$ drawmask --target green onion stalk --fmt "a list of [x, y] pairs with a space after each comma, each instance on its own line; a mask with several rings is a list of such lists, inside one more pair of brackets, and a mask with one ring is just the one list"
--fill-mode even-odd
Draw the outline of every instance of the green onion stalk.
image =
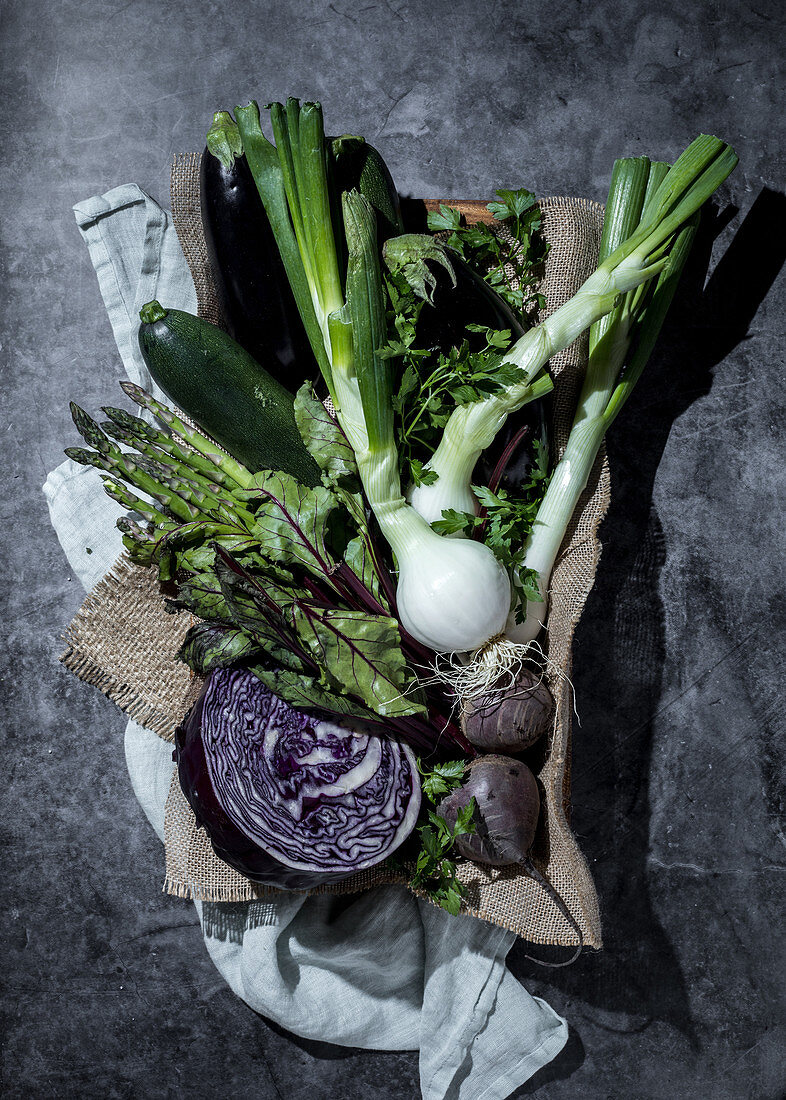
[[[643, 303], [643, 293], [635, 294], [640, 287], [675, 270], [670, 255], [674, 252], [676, 236], [732, 171], [738, 160], [731, 148], [713, 136], [701, 135], [683, 152], [670, 170], [661, 165], [656, 168], [645, 206], [643, 200], [649, 177], [649, 161], [642, 157], [638, 170], [618, 169], [607, 214], [639, 207], [632, 219], [633, 230], [619, 240], [608, 235], [609, 249], [592, 275], [567, 303], [519, 339], [505, 355], [505, 360], [522, 368], [522, 378], [498, 395], [455, 410], [446, 425], [439, 445], [425, 468], [438, 474], [436, 482], [418, 486], [409, 496], [413, 505], [430, 523], [440, 518], [444, 509], [476, 513], [478, 505], [471, 487], [471, 476], [480, 454], [491, 444], [508, 417], [531, 398], [533, 383], [542, 376], [549, 358], [575, 341], [585, 330], [613, 312], [617, 320], [606, 324], [604, 349], [612, 339], [627, 348], [624, 324]], [[580, 436], [586, 437], [585, 447], [596, 452], [603, 436], [599, 422], [585, 410]], [[593, 408], [602, 404], [603, 388], [599, 388]], [[629, 302], [620, 321], [620, 301]], [[571, 488], [577, 478], [570, 476]]]
[[397, 609], [405, 630], [437, 652], [475, 649], [498, 631], [510, 601], [510, 583], [505, 571], [492, 552], [482, 543], [447, 539], [439, 535], [403, 498], [393, 420], [393, 370], [390, 359], [381, 359], [376, 352], [385, 342], [385, 308], [373, 209], [363, 196], [353, 191], [342, 195], [348, 252], [346, 316], [351, 323], [357, 384], [364, 420], [363, 432], [351, 423], [347, 434], [353, 447], [367, 498], [398, 565]]
[[405, 499], [401, 487], [394, 431], [392, 364], [376, 353], [386, 342], [385, 302], [374, 211], [367, 199], [356, 190], [342, 193], [340, 206], [331, 194], [330, 173], [320, 105], [292, 100], [269, 107], [276, 146], [263, 137], [257, 103], [236, 109], [236, 118], [248, 162], [273, 229], [292, 289], [340, 424], [353, 449], [367, 500], [395, 557], [398, 576], [396, 599], [399, 618], [407, 633], [437, 652], [473, 650], [503, 629], [510, 607], [510, 580], [491, 550], [483, 544], [440, 537]]
[[[392, 364], [377, 353], [386, 342], [385, 306], [374, 211], [357, 191], [335, 193], [320, 104], [290, 101], [269, 106], [275, 145], [262, 134], [258, 104], [236, 108], [236, 120], [245, 155], [267, 213], [304, 324], [340, 424], [355, 453], [366, 497], [394, 554], [398, 574], [397, 607], [401, 623], [414, 638], [438, 652], [472, 652], [504, 633], [511, 607], [512, 591], [508, 574], [485, 543], [441, 536], [429, 526], [447, 508], [472, 512], [477, 506], [470, 479], [479, 454], [489, 446], [509, 415], [551, 384], [544, 371], [548, 358], [616, 308], [618, 320], [599, 342], [607, 348], [625, 323], [634, 329], [647, 296], [639, 289], [652, 280], [670, 285], [683, 227], [732, 169], [737, 160], [730, 148], [713, 137], [698, 137], [667, 173], [658, 168], [635, 216], [636, 231], [609, 241], [609, 252], [574, 298], [512, 346], [505, 359], [521, 368], [520, 380], [492, 398], [453, 411], [429, 466], [439, 475], [434, 485], [420, 485], [407, 502], [402, 494], [393, 422]], [[604, 405], [599, 394], [584, 393], [574, 450], [552, 481], [564, 487], [545, 500], [536, 527], [566, 525], [586, 478], [585, 464], [595, 453], [626, 388], [618, 373]], [[547, 536], [532, 541], [532, 554], [546, 576], [551, 569]]]
[[[670, 243], [659, 278], [623, 294], [612, 311], [590, 328], [588, 364], [572, 427], [564, 453], [557, 464], [531, 530], [522, 566], [537, 573], [541, 601], [530, 601], [512, 610], [505, 636], [519, 644], [533, 643], [545, 623], [548, 607], [548, 589], [553, 566], [580, 497], [585, 490], [605, 434], [630, 395], [649, 358], [670, 305], [695, 236], [699, 214], [695, 212]], [[668, 174], [668, 165], [643, 158], [626, 158], [615, 161], [600, 248], [601, 264], [638, 231], [638, 227], [649, 218], [659, 188]]]
[[471, 486], [472, 471], [481, 451], [489, 445], [509, 414], [521, 405], [525, 387], [538, 378], [550, 356], [572, 343], [586, 327], [590, 328], [588, 365], [567, 445], [551, 477], [528, 538], [520, 569], [530, 580], [536, 575], [539, 598], [512, 607], [504, 634], [504, 644], [487, 648], [498, 652], [500, 664], [511, 660], [516, 648], [532, 644], [547, 621], [550, 576], [570, 522], [587, 484], [605, 434], [631, 393], [653, 349], [695, 236], [700, 208], [734, 168], [738, 159], [730, 147], [717, 139], [702, 134], [671, 167], [645, 158], [624, 158], [614, 163], [597, 269], [570, 301], [515, 344], [506, 358], [525, 369], [525, 378], [501, 395], [454, 411], [429, 466], [439, 474], [433, 486], [420, 486], [411, 496], [413, 505], [428, 518], [436, 519], [435, 509], [478, 510]]

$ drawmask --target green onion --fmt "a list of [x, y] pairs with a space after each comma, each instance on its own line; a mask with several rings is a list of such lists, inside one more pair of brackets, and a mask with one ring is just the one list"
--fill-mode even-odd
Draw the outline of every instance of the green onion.
[[[650, 355], [671, 302], [698, 225], [698, 214], [694, 212], [665, 252], [659, 277], [624, 294], [609, 314], [591, 326], [588, 365], [573, 424], [566, 448], [554, 471], [531, 531], [522, 567], [537, 572], [541, 602], [529, 602], [525, 608], [516, 608], [508, 620], [507, 636], [511, 641], [527, 644], [535, 639], [546, 617], [548, 587], [552, 569], [570, 521], [587, 482], [605, 433], [631, 392]], [[641, 158], [617, 160], [613, 171], [600, 250], [601, 267], [612, 256], [626, 252], [626, 242], [641, 238], [640, 223], [647, 220], [667, 176], [667, 166]]]
[[[320, 105], [290, 101], [270, 106], [275, 147], [262, 136], [256, 103], [235, 111], [248, 162], [269, 217], [304, 323], [342, 428], [353, 449], [366, 496], [395, 557], [398, 571], [397, 604], [401, 624], [414, 638], [438, 651], [471, 651], [502, 631], [510, 608], [510, 581], [491, 549], [480, 543], [441, 538], [405, 500], [401, 490], [393, 417], [392, 363], [377, 353], [387, 342], [385, 304], [374, 210], [366, 198], [352, 190], [339, 197], [331, 192], [328, 156]], [[346, 273], [342, 284], [342, 258], [346, 253]], [[340, 208], [343, 225], [332, 220]]]
[[[649, 192], [650, 164], [641, 160], [627, 160], [612, 182], [609, 213], [614, 225], [636, 225], [635, 231], [622, 237], [572, 299], [513, 344], [505, 359], [523, 369], [523, 379], [492, 398], [455, 409], [444, 429], [443, 438], [426, 468], [437, 473], [438, 481], [417, 487], [411, 494], [412, 505], [431, 522], [440, 518], [444, 508], [472, 512], [478, 508], [470, 484], [472, 471], [482, 451], [489, 446], [510, 414], [532, 399], [532, 384], [544, 370], [549, 358], [566, 347], [617, 306], [629, 314], [637, 299], [634, 294], [623, 307], [619, 299], [666, 271], [674, 235], [687, 223], [735, 167], [738, 159], [731, 148], [716, 138], [701, 134], [666, 172], [658, 165]], [[610, 333], [625, 343], [622, 323], [617, 317], [598, 338], [608, 343]]]
[[269, 106], [275, 146], [263, 136], [256, 103], [235, 111], [243, 148], [269, 218], [303, 321], [344, 433], [354, 452], [366, 497], [393, 552], [398, 572], [397, 607], [401, 624], [414, 638], [438, 651], [472, 651], [503, 632], [510, 611], [511, 589], [507, 572], [484, 542], [441, 537], [429, 525], [448, 507], [472, 513], [477, 507], [469, 482], [477, 457], [492, 441], [509, 414], [552, 387], [544, 371], [547, 359], [608, 313], [612, 317], [594, 335], [593, 356], [567, 460], [560, 463], [542, 505], [528, 552], [546, 577], [607, 425], [621, 406], [649, 354], [689, 243], [689, 230], [676, 235], [737, 162], [732, 151], [716, 138], [699, 137], [667, 172], [643, 159], [625, 162], [615, 170], [603, 256], [597, 270], [569, 302], [512, 346], [505, 360], [521, 368], [519, 380], [491, 398], [455, 409], [429, 466], [439, 474], [435, 485], [419, 485], [409, 506], [402, 495], [393, 418], [392, 362], [378, 353], [386, 345], [385, 303], [374, 210], [365, 197], [351, 189], [340, 196], [331, 185], [332, 175], [320, 104], [291, 100]]
[[[283, 164], [290, 167], [287, 155], [288, 139], [280, 156], [276, 147], [262, 134], [258, 104], [253, 101], [246, 106], [236, 108], [235, 116], [242, 140], [244, 152], [271, 225], [293, 295], [319, 367], [332, 395], [330, 360], [326, 350], [323, 321], [317, 314], [312, 293], [312, 286], [305, 267], [294, 226], [300, 225], [301, 239], [303, 234], [301, 213], [297, 196], [290, 181], [290, 191], [286, 190]], [[293, 209], [289, 204], [291, 198]]]

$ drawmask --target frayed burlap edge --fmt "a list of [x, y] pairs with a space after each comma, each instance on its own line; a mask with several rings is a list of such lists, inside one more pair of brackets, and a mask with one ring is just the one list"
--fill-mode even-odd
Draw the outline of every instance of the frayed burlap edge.
[[168, 741], [174, 742], [174, 732], [194, 673], [174, 658], [190, 625], [197, 620], [185, 613], [170, 614], [166, 611], [154, 571], [138, 568], [123, 554], [87, 596], [65, 633], [66, 649], [60, 657], [61, 662], [79, 678], [96, 687], [130, 717]]

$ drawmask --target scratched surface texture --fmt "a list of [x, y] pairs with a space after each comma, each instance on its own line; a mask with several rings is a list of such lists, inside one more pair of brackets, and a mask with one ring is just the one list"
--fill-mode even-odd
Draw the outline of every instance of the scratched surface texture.
[[39, 484], [76, 437], [66, 408], [69, 396], [91, 409], [115, 399], [116, 354], [94, 276], [69, 209], [75, 201], [132, 180], [166, 203], [170, 153], [199, 148], [212, 111], [256, 96], [261, 102], [291, 94], [322, 99], [331, 131], [363, 132], [381, 148], [403, 193], [488, 197], [496, 186], [528, 186], [543, 194], [578, 194], [602, 201], [613, 156], [642, 153], [670, 159], [699, 131], [717, 132], [737, 147], [742, 164], [723, 192], [720, 213], [709, 219], [659, 351], [610, 439], [614, 502], [602, 532], [605, 556], [575, 644], [575, 681], [581, 724], [575, 733], [573, 822], [598, 881], [607, 947], [564, 971], [544, 972], [514, 949], [509, 963], [521, 980], [569, 1018], [572, 1036], [561, 1056], [518, 1092], [548, 1100], [702, 1097], [773, 1100], [785, 1092], [783, 977], [784, 838], [779, 829], [782, 765], [784, 430], [784, 247], [783, 6], [775, 0], [649, 4], [570, 0], [489, 3], [445, 2], [207, 2], [7, 0], [3, 12], [2, 425], [3, 469], [3, 773], [4, 1057], [0, 1090], [5, 1097], [274, 1097], [409, 1100], [417, 1095], [416, 1054], [377, 1054], [303, 1042], [252, 1014], [222, 983], [204, 951], [192, 906], [161, 894], [162, 852], [133, 797], [124, 769], [121, 714], [57, 665], [61, 631], [82, 598], [49, 525]]

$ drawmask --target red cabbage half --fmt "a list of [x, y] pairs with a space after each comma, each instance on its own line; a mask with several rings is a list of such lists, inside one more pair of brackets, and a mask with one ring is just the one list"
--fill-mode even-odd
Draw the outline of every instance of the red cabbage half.
[[252, 880], [281, 888], [303, 889], [338, 881], [381, 862], [399, 847], [415, 827], [422, 792], [411, 748], [391, 739], [341, 727], [298, 711], [277, 697], [249, 671], [219, 668], [210, 675], [200, 696], [177, 733], [176, 749], [181, 787], [219, 858]]

